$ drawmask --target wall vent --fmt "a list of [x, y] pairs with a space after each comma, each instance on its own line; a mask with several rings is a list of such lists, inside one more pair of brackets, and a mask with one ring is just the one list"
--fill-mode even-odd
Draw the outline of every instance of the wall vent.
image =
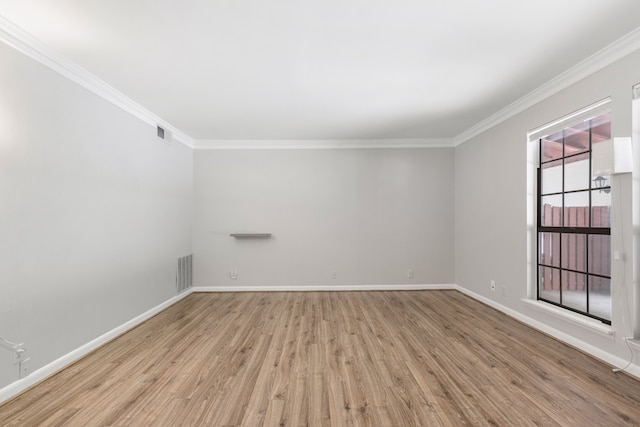
[[170, 141], [171, 137], [171, 133], [167, 130], [159, 125], [157, 125], [157, 138], [163, 141], [168, 142]]
[[182, 257], [178, 258], [177, 264], [176, 283], [176, 289], [177, 293], [181, 293], [189, 289], [193, 286], [193, 262], [192, 264], [193, 255], [189, 255]]

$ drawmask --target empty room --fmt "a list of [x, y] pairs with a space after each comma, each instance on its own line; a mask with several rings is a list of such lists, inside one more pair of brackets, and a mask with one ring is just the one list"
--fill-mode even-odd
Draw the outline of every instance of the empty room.
[[640, 426], [640, 3], [636, 0], [441, 1], [127, 0], [0, 0], [0, 426], [457, 426], [459, 425]]

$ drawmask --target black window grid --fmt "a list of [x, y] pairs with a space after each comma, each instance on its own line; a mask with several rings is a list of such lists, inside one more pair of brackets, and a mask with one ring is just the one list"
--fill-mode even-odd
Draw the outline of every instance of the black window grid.
[[[543, 137], [539, 141], [539, 155], [540, 161], [537, 176], [537, 284], [536, 289], [537, 299], [603, 322], [610, 325], [612, 320], [590, 313], [590, 300], [589, 277], [596, 277], [610, 280], [611, 276], [590, 272], [590, 260], [589, 235], [611, 235], [610, 227], [594, 227], [592, 215], [592, 193], [594, 189], [591, 178], [592, 168], [592, 158], [593, 130], [590, 122], [588, 150], [566, 155], [566, 129], [563, 130], [562, 145], [562, 156], [543, 161]], [[558, 195], [562, 197], [562, 205], [560, 222], [564, 225], [565, 195], [579, 192], [588, 192], [588, 198], [589, 226], [584, 227], [566, 226], [543, 226], [542, 221], [542, 197]], [[562, 262], [562, 243], [559, 244], [559, 256], [560, 264], [557, 266], [541, 263], [540, 242], [541, 233], [557, 233], [561, 243], [564, 234], [576, 234], [585, 236], [585, 247], [586, 255], [584, 271], [563, 267]], [[585, 276], [586, 280], [585, 290], [587, 311], [580, 310], [570, 306], [563, 304], [563, 272], [581, 274]], [[588, 169], [589, 177], [589, 188], [565, 191], [565, 168], [568, 160], [578, 156], [584, 156], [588, 154], [589, 165]], [[560, 161], [562, 165], [562, 191], [556, 192], [542, 193], [542, 165]], [[558, 270], [559, 280], [559, 303], [543, 297], [540, 291], [541, 279], [540, 275], [541, 267]], [[610, 190], [610, 186], [595, 188], [595, 190]]]

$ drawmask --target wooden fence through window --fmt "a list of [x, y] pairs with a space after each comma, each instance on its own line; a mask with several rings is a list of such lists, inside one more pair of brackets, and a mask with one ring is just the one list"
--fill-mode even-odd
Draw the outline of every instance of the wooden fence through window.
[[[562, 274], [563, 290], [576, 291], [586, 291], [588, 284], [588, 273], [606, 276], [610, 276], [610, 235], [597, 234], [561, 233], [544, 232], [544, 238], [540, 240], [540, 263], [554, 268], [541, 268], [543, 290], [550, 291], [558, 291], [560, 287], [560, 274]], [[545, 204], [543, 211], [543, 222], [545, 226], [586, 228], [593, 227], [610, 227], [610, 206], [594, 206], [589, 212], [589, 207], [584, 206], [563, 208]], [[602, 280], [596, 276], [592, 276], [590, 292], [609, 292], [609, 280]], [[589, 247], [587, 254], [587, 238]], [[565, 224], [561, 223], [564, 216]]]

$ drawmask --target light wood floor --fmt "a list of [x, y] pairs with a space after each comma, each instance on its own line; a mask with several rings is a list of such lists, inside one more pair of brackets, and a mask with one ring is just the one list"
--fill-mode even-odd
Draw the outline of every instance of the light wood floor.
[[622, 373], [613, 373], [609, 367], [455, 291], [418, 292], [343, 292], [194, 294], [1, 407], [0, 426], [70, 425], [197, 426], [322, 426], [337, 425], [405, 426], [476, 425], [524, 426], [531, 425], [594, 426], [640, 425], [640, 382]]

